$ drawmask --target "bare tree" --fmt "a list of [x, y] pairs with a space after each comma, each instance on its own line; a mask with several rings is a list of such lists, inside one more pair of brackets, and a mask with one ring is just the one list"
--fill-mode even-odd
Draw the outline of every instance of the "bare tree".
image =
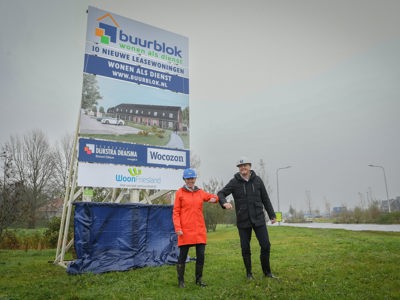
[[[215, 231], [218, 223], [223, 223], [224, 217], [225, 215], [223, 210], [220, 206], [215, 204], [205, 203], [204, 206], [204, 215], [207, 231]], [[204, 190], [210, 193], [216, 194], [220, 190], [223, 188], [223, 181], [215, 178], [211, 178], [208, 183], [203, 183]]]
[[74, 151], [73, 146], [73, 141], [74, 137], [70, 134], [66, 134], [61, 140], [56, 143], [54, 154], [54, 176], [51, 181], [53, 185], [54, 191], [56, 191], [59, 196], [63, 196], [67, 186], [70, 167], [72, 161], [73, 151]]
[[[261, 178], [264, 183], [266, 189], [269, 196], [270, 197], [271, 197], [272, 191], [272, 189], [269, 183], [269, 179], [266, 170], [266, 165], [263, 159], [260, 159], [258, 163], [258, 166], [255, 167], [255, 171], [257, 175]], [[266, 212], [265, 207], [263, 210], [264, 214], [267, 219], [269, 218], [267, 211]]]
[[6, 187], [2, 189], [0, 196], [0, 241], [2, 238], [3, 232], [8, 228], [19, 220], [23, 213], [23, 206], [21, 194], [22, 189], [20, 183], [15, 183], [13, 184], [6, 184]]
[[263, 159], [260, 159], [257, 166], [255, 167], [255, 171], [256, 173], [262, 180], [263, 181], [269, 195], [271, 197], [272, 189], [269, 183], [269, 180], [266, 169], [266, 165]]
[[306, 203], [308, 207], [308, 214], [312, 215], [311, 214], [312, 212], [311, 203], [311, 192], [310, 190], [306, 190]]
[[220, 190], [222, 189], [224, 185], [223, 186], [223, 181], [216, 178], [211, 178], [208, 183], [203, 183], [203, 189], [208, 192], [211, 193], [215, 194]]
[[198, 169], [200, 167], [201, 161], [199, 156], [192, 151], [191, 152], [190, 163], [190, 167], [193, 168]]
[[11, 174], [12, 176], [11, 169], [12, 163], [8, 148], [5, 145], [2, 149], [0, 157], [1, 157], [2, 161], [1, 167], [3, 172], [0, 197], [0, 241], [2, 238], [3, 232], [17, 220], [18, 220], [21, 210], [22, 212], [20, 197], [19, 198], [20, 185], [16, 183], [10, 181]]
[[0, 181], [2, 184], [2, 189], [5, 189], [9, 180], [11, 173], [10, 175], [12, 160], [11, 162], [11, 158], [9, 154], [10, 152], [7, 146], [8, 145], [6, 145], [2, 147], [0, 155], [1, 160], [3, 161], [0, 167], [3, 171], [2, 173], [3, 177], [0, 180]]
[[34, 228], [36, 224], [36, 211], [47, 199], [46, 195], [51, 194], [51, 190], [49, 184], [51, 178], [54, 174], [54, 161], [53, 154], [47, 139], [43, 132], [39, 130], [33, 130], [21, 138], [18, 136], [11, 136], [9, 141], [6, 145], [10, 152], [14, 174], [14, 182], [18, 182], [23, 186], [24, 192], [23, 197], [27, 215], [28, 228]]
[[326, 197], [324, 197], [325, 205], [325, 210], [328, 216], [330, 217], [331, 213], [331, 205], [328, 201]]

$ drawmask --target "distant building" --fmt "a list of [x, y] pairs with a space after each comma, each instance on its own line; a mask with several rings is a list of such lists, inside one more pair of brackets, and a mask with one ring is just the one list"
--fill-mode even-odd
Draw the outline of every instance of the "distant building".
[[333, 215], [337, 215], [342, 213], [347, 212], [347, 208], [345, 207], [333, 207], [332, 211]]
[[141, 124], [149, 126], [155, 126], [164, 129], [179, 131], [186, 131], [187, 127], [184, 126], [183, 121], [182, 111], [181, 107], [177, 106], [164, 106], [154, 105], [132, 104], [120, 104], [116, 106], [108, 109], [107, 112], [108, 114], [112, 114], [112, 116], [123, 120], [132, 122], [137, 124]]
[[392, 200], [383, 200], [381, 201], [380, 202], [380, 210], [383, 212], [389, 212], [389, 207], [388, 205], [389, 201], [390, 201], [392, 205], [391, 206], [391, 210], [393, 205], [393, 204]]
[[60, 198], [56, 198], [54, 199], [49, 201], [44, 205], [40, 207], [37, 211], [40, 217], [46, 220], [50, 220], [54, 217], [61, 217], [63, 209], [63, 204], [64, 200]]
[[395, 198], [397, 199], [392, 200], [391, 205], [391, 209], [394, 211], [400, 211], [400, 196], [399, 196], [397, 197]]
[[[398, 211], [400, 211], [400, 196], [399, 196], [394, 199], [390, 199], [390, 206], [391, 212]], [[386, 200], [382, 200], [381, 203], [380, 207], [381, 211], [388, 212], [388, 201]]]

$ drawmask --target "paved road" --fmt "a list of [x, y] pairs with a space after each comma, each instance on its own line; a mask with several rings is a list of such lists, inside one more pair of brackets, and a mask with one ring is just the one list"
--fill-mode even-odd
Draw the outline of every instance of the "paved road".
[[[280, 226], [306, 227], [307, 228], [318, 228], [339, 229], [343, 229], [357, 231], [385, 231], [400, 232], [400, 225], [392, 225], [370, 224], [343, 224], [323, 223], [281, 223]], [[276, 227], [276, 224], [272, 225]]]
[[[128, 126], [119, 126], [117, 125], [103, 124], [95, 119], [95, 118], [87, 115], [81, 112], [80, 127], [80, 134], [110, 134], [114, 135], [131, 134], [137, 134], [140, 130], [136, 128]], [[184, 149], [184, 144], [180, 136], [172, 131], [168, 144], [164, 147], [179, 149]]]
[[106, 124], [103, 124], [99, 121], [98, 121], [93, 117], [81, 113], [80, 126], [80, 134], [111, 134], [116, 135], [121, 134], [119, 135], [126, 134], [135, 134], [139, 132], [138, 128], [134, 128], [129, 126], [122, 126]]
[[177, 134], [173, 132], [172, 132], [170, 136], [170, 139], [166, 147], [170, 148], [183, 149], [184, 149], [184, 145], [182, 140], [180, 136]]

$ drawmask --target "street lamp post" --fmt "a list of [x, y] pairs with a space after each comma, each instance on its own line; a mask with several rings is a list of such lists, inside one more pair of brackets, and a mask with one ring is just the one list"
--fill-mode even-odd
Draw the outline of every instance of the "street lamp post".
[[279, 180], [278, 173], [279, 175], [279, 170], [291, 168], [291, 166], [285, 166], [287, 167], [282, 167], [277, 169], [276, 171], [277, 185], [277, 198], [278, 206], [278, 210], [280, 213], [280, 208], [279, 193]]
[[374, 167], [381, 168], [383, 172], [385, 185], [386, 191], [387, 200], [388, 204], [388, 212], [391, 213], [390, 199], [389, 199], [387, 183], [385, 171], [384, 167], [382, 166], [369, 164], [368, 166], [370, 167]]

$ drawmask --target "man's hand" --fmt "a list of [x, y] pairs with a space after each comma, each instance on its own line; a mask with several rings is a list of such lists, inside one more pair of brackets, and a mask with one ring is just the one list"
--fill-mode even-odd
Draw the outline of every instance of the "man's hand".
[[226, 203], [223, 204], [223, 205], [225, 209], [232, 209], [232, 205], [228, 202]]
[[274, 219], [271, 219], [271, 224], [277, 223], [276, 222], [276, 218], [272, 218]]
[[179, 236], [183, 235], [183, 231], [178, 231], [175, 233]]

